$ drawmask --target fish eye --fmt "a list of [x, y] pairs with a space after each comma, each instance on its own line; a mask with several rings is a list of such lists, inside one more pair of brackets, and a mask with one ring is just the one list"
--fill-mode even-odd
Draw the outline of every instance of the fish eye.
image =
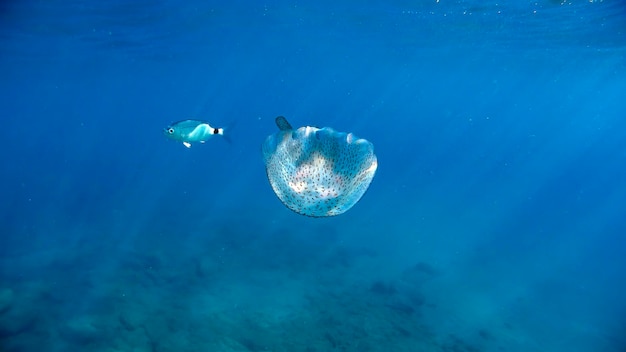
[[173, 134], [174, 133], [174, 129], [172, 128], [170, 128], [167, 130], [169, 134]]

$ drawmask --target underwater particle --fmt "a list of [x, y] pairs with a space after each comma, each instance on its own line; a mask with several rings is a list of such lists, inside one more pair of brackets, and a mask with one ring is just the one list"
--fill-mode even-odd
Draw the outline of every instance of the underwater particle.
[[375, 174], [377, 167], [377, 159], [374, 153], [372, 142], [358, 138], [351, 133], [338, 132], [331, 128], [301, 127], [295, 130], [284, 117], [278, 116], [275, 121], [280, 131], [267, 137], [263, 144], [262, 149], [268, 179], [273, 190], [284, 205], [298, 214], [314, 217], [325, 217], [338, 215], [347, 211], [359, 201], [368, 188]]

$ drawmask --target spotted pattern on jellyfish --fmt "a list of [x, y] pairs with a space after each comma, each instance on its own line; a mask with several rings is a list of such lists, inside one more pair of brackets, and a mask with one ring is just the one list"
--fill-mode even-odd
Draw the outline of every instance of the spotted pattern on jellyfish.
[[377, 167], [377, 159], [373, 151], [373, 144], [366, 140], [358, 138], [351, 133], [338, 132], [331, 128], [301, 127], [294, 130], [284, 117], [280, 116], [275, 119], [280, 131], [267, 137], [262, 148], [268, 179], [274, 192], [285, 206], [297, 213], [313, 217], [323, 217], [339, 215], [347, 211], [359, 201], [368, 188], [375, 174]]

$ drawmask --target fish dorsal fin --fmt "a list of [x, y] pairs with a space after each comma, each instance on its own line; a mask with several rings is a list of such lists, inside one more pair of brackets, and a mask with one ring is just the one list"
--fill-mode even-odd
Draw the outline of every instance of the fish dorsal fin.
[[275, 120], [276, 124], [281, 131], [286, 131], [291, 130], [293, 129], [289, 122], [287, 121], [285, 117], [281, 116], [277, 116]]

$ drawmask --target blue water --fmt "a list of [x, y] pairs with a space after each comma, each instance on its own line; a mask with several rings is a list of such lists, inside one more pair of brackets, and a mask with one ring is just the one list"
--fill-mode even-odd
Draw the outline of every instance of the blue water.
[[[0, 242], [0, 351], [547, 351], [625, 351], [626, 341], [626, 5], [620, 0], [487, 2], [438, 0], [349, 2], [233, 1], [45, 1], [25, 0], [0, 3], [0, 99], [2, 167]], [[337, 217], [317, 219], [296, 215], [281, 204], [267, 182], [260, 148], [266, 136], [277, 131], [273, 118], [284, 114], [294, 126], [329, 126], [372, 141], [380, 164], [368, 192], [350, 211]], [[219, 138], [189, 148], [165, 138], [161, 130], [171, 122], [189, 118], [203, 119], [216, 126], [230, 126], [231, 143]]]

